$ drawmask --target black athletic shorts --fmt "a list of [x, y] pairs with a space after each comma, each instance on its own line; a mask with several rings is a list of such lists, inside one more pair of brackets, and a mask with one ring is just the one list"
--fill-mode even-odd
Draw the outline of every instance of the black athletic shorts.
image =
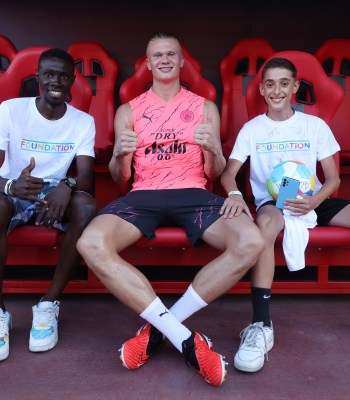
[[[350, 200], [339, 198], [327, 198], [314, 210], [317, 215], [317, 225], [322, 226], [327, 226], [332, 218], [340, 212], [344, 208], [349, 204], [350, 204]], [[266, 202], [259, 207], [259, 209], [264, 206], [270, 204], [275, 206], [276, 202], [272, 200]]]
[[119, 197], [113, 201], [101, 210], [97, 215], [108, 214], [112, 214], [120, 217], [136, 226], [149, 239], [154, 238], [156, 228], [164, 226], [174, 226], [183, 228], [192, 244], [195, 245], [202, 243], [200, 239], [206, 229], [217, 220], [221, 217], [219, 212], [224, 202], [224, 198], [204, 189], [190, 188], [185, 189], [157, 190], [137, 190], [129, 192], [126, 196]]

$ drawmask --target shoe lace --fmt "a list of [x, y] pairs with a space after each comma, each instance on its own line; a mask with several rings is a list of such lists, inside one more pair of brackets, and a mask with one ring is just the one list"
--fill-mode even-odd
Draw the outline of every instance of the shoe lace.
[[3, 338], [5, 336], [5, 332], [7, 327], [7, 315], [5, 313], [1, 313], [3, 314], [0, 314], [0, 338]]
[[260, 348], [263, 347], [264, 353], [267, 361], [268, 361], [267, 342], [265, 332], [263, 328], [260, 324], [255, 323], [248, 326], [248, 327], [241, 331], [240, 336], [241, 340], [240, 347]]
[[34, 311], [33, 324], [34, 328], [46, 326], [50, 327], [52, 323], [52, 320], [54, 316], [54, 313], [51, 308], [42, 309], [38, 308]]

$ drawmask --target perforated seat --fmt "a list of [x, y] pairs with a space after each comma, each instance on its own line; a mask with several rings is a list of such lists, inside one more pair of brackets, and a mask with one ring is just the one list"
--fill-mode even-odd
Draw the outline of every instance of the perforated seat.
[[319, 60], [328, 76], [334, 80], [342, 87], [344, 94], [343, 100], [334, 117], [330, 125], [331, 128], [341, 148], [340, 155], [340, 161], [341, 171], [345, 172], [344, 166], [347, 166], [347, 173], [349, 173], [350, 159], [350, 39], [334, 38], [325, 41], [320, 47], [315, 54], [315, 57]]
[[[210, 100], [215, 101], [216, 99], [216, 90], [213, 84], [211, 83], [202, 76], [198, 70], [198, 66], [196, 67], [191, 61], [187, 59], [185, 53], [184, 56], [185, 62], [180, 74], [180, 80], [183, 85], [193, 92]], [[121, 103], [126, 103], [147, 90], [152, 83], [152, 74], [147, 67], [146, 62], [141, 62], [133, 76], [123, 82], [120, 87], [119, 94]]]
[[[272, 55], [267, 61], [272, 58], [279, 57], [286, 58], [293, 62], [297, 69], [298, 73], [297, 78], [300, 82], [300, 87], [297, 93], [293, 95], [292, 101], [292, 105], [296, 110], [320, 117], [330, 125], [333, 118], [343, 99], [343, 92], [339, 85], [328, 77], [316, 57], [309, 53], [298, 51], [282, 51]], [[261, 71], [263, 67], [262, 65], [257, 75], [250, 83], [247, 88], [246, 95], [246, 101], [249, 120], [267, 111], [267, 106], [259, 91], [259, 84], [261, 80]]]
[[[309, 53], [298, 51], [282, 51], [272, 55], [267, 61], [272, 58], [279, 57], [289, 59], [297, 67], [297, 78], [300, 82], [300, 86], [298, 92], [293, 95], [291, 103], [294, 109], [303, 112], [320, 117], [329, 125], [343, 99], [343, 92], [341, 88], [338, 84], [328, 77], [316, 57]], [[259, 70], [257, 75], [249, 84], [246, 91], [246, 102], [249, 120], [267, 111], [267, 106], [259, 91], [259, 84], [261, 81], [261, 72], [265, 64], [265, 62]], [[339, 170], [339, 154], [337, 153], [334, 157]], [[247, 196], [251, 197], [250, 188], [247, 178]], [[320, 170], [318, 175], [322, 181], [322, 173]], [[336, 191], [333, 196], [337, 195]]]
[[[11, 98], [22, 97], [36, 96], [40, 95], [37, 81], [35, 76], [39, 58], [42, 52], [49, 49], [48, 47], [31, 47], [19, 51], [14, 58], [7, 70], [2, 74], [0, 74], [0, 102]], [[76, 78], [71, 90], [72, 101], [69, 103], [82, 111], [88, 112], [91, 100], [91, 94], [92, 94], [90, 86], [78, 71], [76, 69]]]
[[[58, 230], [54, 229], [51, 230], [44, 227], [30, 226], [21, 226], [9, 234], [9, 246], [16, 249], [9, 253], [8, 264], [16, 264], [21, 265], [30, 264], [33, 258], [35, 265], [42, 265], [54, 263], [56, 262], [57, 245], [60, 234]], [[0, 77], [0, 102], [13, 98], [39, 95], [39, 88], [35, 76], [39, 58], [41, 53], [49, 48], [47, 47], [33, 47], [21, 50], [17, 53], [7, 70]], [[76, 79], [71, 90], [72, 100], [71, 104], [83, 111], [87, 112], [91, 101], [91, 90], [90, 86], [77, 70], [76, 73]]]
[[220, 66], [221, 77], [223, 85], [223, 94], [221, 106], [221, 137], [224, 154], [227, 158], [230, 154], [239, 131], [248, 119], [245, 97], [246, 88], [249, 83], [256, 75], [259, 68], [266, 59], [274, 53], [274, 49], [267, 40], [259, 38], [248, 38], [241, 40], [234, 45], [228, 55], [221, 61]]
[[14, 44], [5, 36], [4, 35], [0, 35], [0, 73], [4, 72], [8, 67], [13, 60], [18, 51]]
[[77, 68], [90, 84], [92, 91], [92, 100], [89, 108], [89, 112], [95, 119], [96, 130], [95, 151], [96, 162], [104, 163], [109, 162], [112, 155], [114, 140], [114, 117], [116, 109], [115, 98], [115, 89], [118, 70], [118, 66], [117, 61], [112, 58], [104, 47], [100, 43], [92, 41], [79, 41], [72, 44], [68, 49], [68, 53], [72, 56], [75, 61]]
[[[191, 62], [196, 69], [200, 72], [201, 72], [202, 68], [202, 66], [200, 62], [195, 58], [192, 55], [187, 47], [183, 44], [181, 44], [182, 52], [183, 55], [186, 60], [186, 61]], [[136, 71], [146, 60], [146, 55], [143, 55], [137, 59], [134, 66], [135, 70]]]

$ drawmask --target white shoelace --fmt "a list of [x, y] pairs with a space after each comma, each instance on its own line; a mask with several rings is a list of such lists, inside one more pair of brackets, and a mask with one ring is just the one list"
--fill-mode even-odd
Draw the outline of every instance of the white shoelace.
[[1, 338], [5, 336], [5, 330], [6, 332], [8, 328], [8, 324], [7, 321], [8, 315], [4, 313], [1, 313], [0, 316], [0, 336]]
[[50, 308], [43, 309], [39, 308], [36, 308], [35, 312], [34, 312], [33, 325], [35, 328], [43, 328], [43, 324], [44, 325], [49, 328], [52, 324], [52, 320], [55, 314], [55, 313], [54, 309], [50, 307]]
[[[263, 345], [263, 351], [266, 357], [266, 360], [268, 360], [267, 342], [265, 332], [262, 326], [256, 323], [248, 326], [248, 327], [241, 331], [240, 336], [241, 340], [240, 347], [245, 346], [243, 347], [257, 348], [261, 349]], [[261, 340], [261, 336], [262, 338], [264, 340]]]

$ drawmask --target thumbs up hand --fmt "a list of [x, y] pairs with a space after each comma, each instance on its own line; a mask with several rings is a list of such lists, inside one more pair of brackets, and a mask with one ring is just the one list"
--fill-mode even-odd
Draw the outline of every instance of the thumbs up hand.
[[27, 167], [23, 169], [22, 174], [26, 174], [24, 175], [30, 176], [31, 174], [31, 173], [35, 167], [35, 160], [33, 156], [32, 158], [31, 156], [30, 163]]
[[194, 136], [195, 142], [201, 146], [204, 150], [212, 152], [216, 149], [219, 144], [220, 144], [218, 140], [218, 136], [215, 131], [213, 121], [212, 115], [209, 110], [203, 118], [203, 123], [197, 126], [195, 130]]
[[43, 183], [43, 179], [34, 177], [31, 174], [35, 167], [35, 161], [34, 157], [31, 157], [29, 165], [23, 169], [19, 177], [15, 180], [11, 186], [11, 191], [14, 196], [22, 199], [31, 200], [37, 201], [41, 203], [45, 203], [45, 201], [40, 199], [36, 197], [42, 190]]
[[121, 130], [117, 136], [116, 144], [115, 149], [114, 155], [117, 157], [126, 156], [136, 151], [138, 141], [137, 138], [137, 133], [133, 131], [133, 125], [128, 116], [124, 116], [124, 126]]

